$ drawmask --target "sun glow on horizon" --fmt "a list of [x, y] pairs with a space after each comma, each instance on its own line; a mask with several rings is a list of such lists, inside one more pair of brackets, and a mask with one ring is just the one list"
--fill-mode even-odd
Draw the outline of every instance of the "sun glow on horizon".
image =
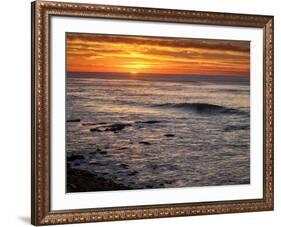
[[250, 75], [250, 42], [244, 41], [210, 40], [181, 38], [168, 38], [146, 37], [85, 34], [67, 33], [66, 37], [67, 65], [67, 72], [103, 72], [107, 73], [112, 72], [135, 74], [184, 74], [225, 75]]

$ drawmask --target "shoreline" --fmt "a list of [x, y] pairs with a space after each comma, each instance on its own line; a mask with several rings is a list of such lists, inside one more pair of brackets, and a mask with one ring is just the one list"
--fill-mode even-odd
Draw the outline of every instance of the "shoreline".
[[67, 167], [67, 193], [78, 192], [84, 192], [105, 191], [123, 190], [127, 190], [131, 189], [126, 186], [116, 183], [111, 180], [100, 177], [88, 171], [84, 170], [75, 169], [68, 166]]

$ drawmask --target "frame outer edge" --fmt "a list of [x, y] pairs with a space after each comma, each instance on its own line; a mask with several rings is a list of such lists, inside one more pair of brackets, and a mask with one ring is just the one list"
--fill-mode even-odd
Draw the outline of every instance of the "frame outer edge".
[[31, 130], [31, 183], [31, 224], [33, 225], [37, 225], [37, 219], [36, 221], [37, 214], [36, 212], [37, 208], [36, 199], [37, 201], [36, 194], [36, 159], [35, 160], [36, 153], [35, 148], [36, 150], [36, 137], [35, 133], [36, 133], [35, 127], [36, 123], [35, 116], [35, 107], [36, 103], [35, 94], [35, 25], [36, 22], [35, 17], [35, 2], [31, 2]]
[[272, 194], [272, 210], [274, 210], [274, 175], [274, 17], [272, 17], [272, 188], [271, 186]]
[[[269, 16], [243, 15], [237, 15], [226, 13], [220, 13], [155, 9], [132, 7], [113, 6], [40, 1], [31, 2], [32, 10], [32, 95], [32, 186], [32, 206], [31, 210], [32, 216], [31, 221], [33, 225], [64, 224], [89, 222], [110, 221], [183, 216], [260, 211], [273, 210], [273, 17]], [[264, 73], [265, 77], [264, 85], [265, 89], [264, 93], [265, 105], [264, 127], [266, 127], [266, 131], [263, 138], [265, 145], [265, 153], [264, 195], [262, 201], [228, 201], [193, 204], [165, 204], [157, 206], [152, 205], [147, 207], [140, 206], [98, 209], [93, 208], [87, 210], [83, 209], [58, 211], [51, 211], [50, 206], [49, 157], [50, 153], [49, 149], [50, 137], [50, 114], [49, 67], [49, 42], [48, 38], [49, 32], [49, 15], [62, 15], [84, 17], [97, 17], [134, 20], [157, 21], [183, 23], [208, 24], [208, 19], [213, 24], [218, 24], [226, 26], [257, 27], [264, 29]], [[170, 14], [166, 17], [164, 14]]]
[[266, 59], [265, 57], [266, 65], [266, 93], [265, 95], [267, 104], [266, 107], [266, 118], [267, 122], [266, 129], [267, 129], [266, 136], [267, 143], [266, 152], [267, 152], [266, 157], [267, 158], [266, 163], [267, 164], [266, 175], [267, 187], [266, 198], [268, 210], [274, 210], [274, 17], [272, 16], [268, 21], [265, 26], [266, 34], [266, 43], [265, 45], [267, 49], [266, 52]]
[[48, 31], [44, 30], [44, 22], [48, 22], [48, 17], [46, 17], [46, 9], [43, 7], [44, 3], [40, 1], [31, 1], [32, 21], [32, 54], [32, 70], [31, 68], [32, 76], [32, 121], [32, 159], [31, 157], [32, 167], [31, 171], [32, 175], [31, 196], [31, 224], [36, 225], [44, 225], [44, 220], [50, 212], [49, 201], [49, 157], [48, 159], [49, 151], [49, 107], [48, 103], [49, 99], [48, 94], [48, 50], [48, 39], [46, 39], [46, 35], [48, 35]]

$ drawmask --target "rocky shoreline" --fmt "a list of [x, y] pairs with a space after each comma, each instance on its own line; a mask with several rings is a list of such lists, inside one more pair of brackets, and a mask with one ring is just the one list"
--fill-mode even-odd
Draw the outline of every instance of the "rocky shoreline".
[[131, 189], [123, 185], [119, 184], [118, 184], [110, 180], [99, 177], [94, 174], [89, 172], [85, 170], [81, 170], [72, 168], [68, 165], [67, 170], [67, 191], [68, 193], [75, 192], [80, 192], [101, 191], [107, 191], [122, 190], [126, 190]]
[[[95, 174], [86, 170], [79, 168], [82, 163], [88, 162], [88, 164], [96, 163], [79, 153], [72, 153], [67, 156], [67, 192], [78, 192], [101, 191], [126, 190], [134, 189], [119, 183], [114, 182], [113, 180], [98, 176]], [[113, 123], [101, 122], [85, 122], [78, 118], [68, 119], [67, 122], [72, 124], [76, 123], [80, 124], [85, 127], [88, 127], [88, 130], [92, 133], [112, 133], [116, 134], [128, 127], [144, 128], [146, 124], [147, 125], [164, 123], [162, 121], [156, 120], [139, 121], [131, 122], [117, 122]], [[93, 147], [93, 151], [89, 153], [91, 155], [96, 154], [103, 155], [107, 155], [108, 150], [97, 147]], [[134, 142], [144, 146], [148, 146], [153, 145], [153, 142], [148, 141], [144, 140]], [[131, 170], [131, 171], [128, 170], [128, 176], [134, 176], [139, 172]], [[132, 143], [132, 142], [127, 146], [123, 146], [115, 149], [120, 150], [127, 150]], [[124, 163], [120, 163], [120, 168], [124, 169], [129, 169], [128, 165]], [[175, 135], [170, 133], [164, 134], [163, 132], [163, 137], [175, 137]], [[152, 183], [147, 186], [149, 188], [153, 188]]]

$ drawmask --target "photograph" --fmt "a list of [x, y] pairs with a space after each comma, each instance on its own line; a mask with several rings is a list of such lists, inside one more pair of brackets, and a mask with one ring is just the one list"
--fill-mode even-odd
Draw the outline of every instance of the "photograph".
[[250, 41], [242, 40], [201, 39], [184, 37], [161, 37], [81, 33], [67, 32], [65, 36], [66, 63], [65, 68], [65, 92], [66, 182], [66, 193], [146, 189], [217, 186], [250, 184]]

